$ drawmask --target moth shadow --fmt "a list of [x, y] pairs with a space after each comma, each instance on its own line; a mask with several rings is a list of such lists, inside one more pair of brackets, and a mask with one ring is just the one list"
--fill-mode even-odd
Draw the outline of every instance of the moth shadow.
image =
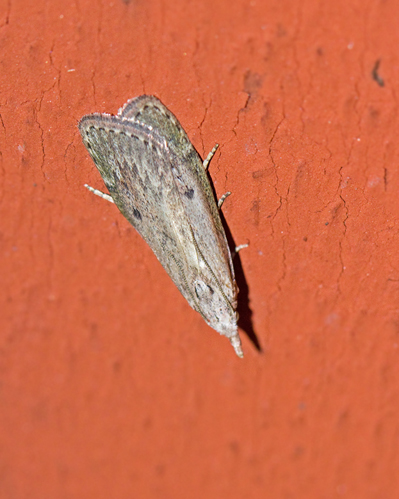
[[[240, 252], [233, 252], [236, 245], [222, 212], [220, 211], [220, 215], [223, 226], [224, 227], [228, 243], [230, 248], [233, 249], [232, 254], [236, 280], [239, 289], [237, 310], [239, 315], [238, 326], [243, 330], [258, 352], [262, 352], [262, 348], [253, 327], [252, 318], [252, 311], [249, 306], [249, 291], [248, 286], [241, 263]], [[245, 248], [241, 250], [245, 252]]]

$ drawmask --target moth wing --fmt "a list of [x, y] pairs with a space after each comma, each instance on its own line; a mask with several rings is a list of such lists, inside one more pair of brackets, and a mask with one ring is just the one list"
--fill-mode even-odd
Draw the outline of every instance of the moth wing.
[[131, 120], [129, 121], [145, 124], [158, 132], [166, 141], [169, 147], [174, 150], [177, 154], [187, 154], [193, 150], [195, 151], [185, 131], [175, 116], [170, 111], [157, 97], [149, 95], [143, 95], [130, 100], [119, 110], [118, 114], [121, 118]]
[[198, 271], [197, 249], [193, 240], [191, 227], [187, 219], [178, 189], [175, 182], [165, 141], [153, 131], [142, 125], [108, 115], [94, 114], [85, 116], [80, 120], [79, 127], [84, 143], [101, 175], [115, 203], [121, 212], [147, 242], [180, 291], [194, 309], [200, 311], [198, 301], [186, 276], [193, 274], [193, 268], [188, 268], [187, 262], [196, 262]]
[[[115, 116], [96, 114], [83, 117], [79, 125], [83, 140], [103, 179], [115, 203], [123, 214], [147, 242], [180, 291], [192, 307], [200, 313], [209, 325], [229, 338], [239, 356], [240, 342], [238, 335], [235, 314], [237, 291], [230, 253], [210, 183], [199, 156], [176, 118], [156, 97], [144, 96], [131, 101]], [[137, 118], [137, 110], [145, 102], [141, 117]]]
[[118, 116], [126, 119], [130, 119], [136, 121], [137, 114], [145, 113], [147, 108], [159, 105], [159, 104], [168, 111], [167, 109], [161, 102], [157, 97], [150, 95], [142, 95], [129, 100], [118, 110]]
[[[202, 253], [201, 257], [209, 264], [230, 303], [235, 304], [237, 292], [233, 266], [230, 252], [215, 200], [213, 191], [199, 155], [193, 146], [182, 126], [170, 110], [155, 96], [142, 95], [127, 102], [119, 111], [118, 115], [134, 122], [144, 123], [156, 130], [162, 130], [161, 135], [166, 141], [170, 149], [180, 159], [172, 171], [181, 195], [182, 201], [191, 223], [196, 241]], [[199, 203], [204, 209], [200, 214], [198, 209]], [[205, 211], [208, 215], [208, 219], [202, 215]], [[209, 230], [213, 226], [216, 230]], [[184, 164], [184, 168], [178, 167]], [[211, 224], [208, 223], [211, 217]], [[225, 261], [225, 265], [220, 264]]]

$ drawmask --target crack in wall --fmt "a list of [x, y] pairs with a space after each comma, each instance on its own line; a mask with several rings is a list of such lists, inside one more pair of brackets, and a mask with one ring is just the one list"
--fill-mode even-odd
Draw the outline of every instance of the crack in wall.
[[46, 179], [45, 173], [44, 171], [44, 167], [46, 156], [45, 148], [44, 143], [44, 130], [39, 121], [38, 117], [38, 113], [40, 112], [42, 104], [43, 99], [45, 95], [43, 91], [41, 98], [40, 98], [38, 106], [33, 108], [35, 122], [37, 125], [40, 131], [40, 139], [41, 143], [42, 159], [40, 165], [40, 170], [42, 174], [44, 182]]
[[[49, 54], [49, 58], [51, 67], [53, 67], [58, 74], [58, 77], [56, 81], [57, 83], [58, 88], [58, 92], [61, 102], [61, 81], [62, 73], [59, 67], [57, 67], [54, 63], [52, 54], [53, 54], [55, 47], [55, 40], [54, 40], [50, 49]], [[54, 85], [53, 87], [50, 88], [54, 88]]]
[[209, 106], [205, 106], [204, 115], [201, 121], [198, 126], [199, 133], [202, 146], [203, 157], [206, 157], [207, 153], [205, 151], [205, 147], [203, 138], [202, 129], [204, 123], [206, 119], [208, 114], [208, 109], [211, 107], [212, 103], [212, 99], [210, 99], [210, 101]]
[[[278, 184], [279, 184], [278, 169], [276, 162], [273, 155], [273, 143], [281, 125], [285, 119], [284, 114], [282, 118], [277, 125], [275, 129], [269, 142], [269, 156], [272, 162], [275, 174], [276, 181], [274, 185], [274, 189], [277, 196], [279, 200], [279, 204], [274, 213], [270, 221], [272, 238], [274, 239], [276, 234], [274, 226], [274, 222], [283, 205], [284, 197], [279, 193]], [[276, 282], [277, 292], [281, 294], [282, 288], [282, 283], [285, 279], [287, 270], [286, 259], [286, 247], [285, 238], [283, 234], [281, 238], [282, 244], [282, 259], [281, 264], [282, 268], [281, 273]], [[288, 186], [287, 192], [287, 198], [290, 191], [290, 186]], [[288, 205], [288, 202], [286, 197], [285, 199]], [[289, 222], [287, 218], [287, 222], [289, 226]], [[269, 310], [269, 314], [272, 312]]]
[[281, 208], [282, 207], [283, 199], [278, 190], [278, 185], [279, 183], [277, 165], [275, 161], [272, 150], [273, 142], [276, 136], [281, 125], [285, 119], [285, 115], [277, 125], [275, 129], [269, 142], [269, 156], [272, 162], [274, 169], [276, 181], [274, 185], [274, 188], [276, 195], [279, 199], [279, 205], [276, 210], [272, 218], [271, 224], [272, 230], [272, 236], [274, 235], [274, 231], [273, 222]]
[[5, 17], [5, 21], [0, 25], [0, 29], [8, 25], [9, 25], [10, 18], [11, 12], [11, 0], [8, 0], [7, 3], [7, 5]]

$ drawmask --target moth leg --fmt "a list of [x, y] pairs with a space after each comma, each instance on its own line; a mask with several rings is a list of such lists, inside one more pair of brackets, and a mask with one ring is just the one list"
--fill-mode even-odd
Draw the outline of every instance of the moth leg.
[[102, 198], [110, 202], [114, 203], [114, 202], [111, 196], [100, 191], [91, 187], [90, 185], [84, 184], [84, 185], [89, 191]]
[[[203, 166], [206, 171], [211, 160], [219, 146], [220, 145], [216, 144], [215, 145], [206, 158], [203, 162]], [[218, 202], [218, 209], [220, 209], [224, 201], [231, 193], [232, 192], [226, 192], [220, 199]]]
[[249, 247], [249, 244], [241, 244], [243, 245], [236, 246], [235, 249], [235, 253], [237, 253], [243, 249]]
[[215, 144], [215, 145], [206, 158], [203, 162], [203, 166], [206, 171], [211, 160], [219, 146], [219, 144]]
[[231, 192], [226, 192], [219, 200], [217, 206], [218, 204], [218, 209], [220, 209], [226, 198], [230, 195], [231, 195]]

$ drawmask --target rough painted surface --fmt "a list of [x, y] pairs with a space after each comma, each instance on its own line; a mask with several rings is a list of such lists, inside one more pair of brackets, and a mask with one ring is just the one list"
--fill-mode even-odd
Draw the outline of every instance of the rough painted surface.
[[[237, 1], [178, 1], [49, 2], [5, 1], [0, 12], [0, 279], [0, 496], [6, 498], [230, 498], [378, 498], [399, 496], [399, 357], [399, 207], [398, 32], [399, 4], [391, 0], [383, 2]], [[227, 343], [222, 341], [185, 302], [145, 243], [110, 203], [100, 203], [82, 186], [104, 187], [80, 140], [76, 122], [85, 114], [95, 111], [117, 112], [120, 103], [142, 93], [155, 94], [176, 114], [202, 157], [218, 142], [221, 146], [210, 167], [217, 195], [232, 191], [223, 208], [236, 244], [251, 243], [241, 255], [241, 289], [248, 285], [248, 308], [242, 303], [242, 322], [250, 332], [250, 320], [262, 351], [242, 332], [245, 359], [238, 360]]]

